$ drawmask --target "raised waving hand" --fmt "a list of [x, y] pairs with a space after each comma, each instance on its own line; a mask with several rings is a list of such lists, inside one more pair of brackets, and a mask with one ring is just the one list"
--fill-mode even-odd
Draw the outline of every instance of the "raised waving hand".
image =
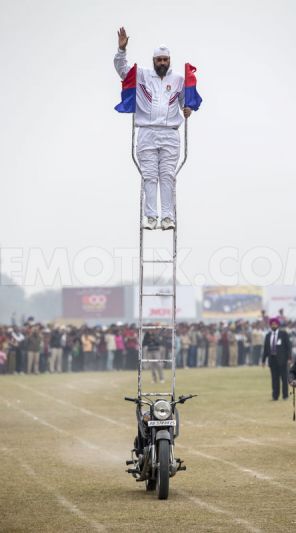
[[126, 31], [124, 27], [121, 27], [117, 33], [118, 35], [118, 45], [121, 50], [125, 50], [128, 43], [129, 38], [126, 33]]

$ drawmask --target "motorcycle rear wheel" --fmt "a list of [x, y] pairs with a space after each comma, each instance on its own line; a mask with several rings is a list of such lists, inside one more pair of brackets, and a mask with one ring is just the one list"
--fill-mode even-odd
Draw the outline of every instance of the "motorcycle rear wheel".
[[158, 447], [158, 462], [159, 466], [157, 472], [157, 478], [156, 487], [158, 499], [167, 499], [169, 492], [169, 468], [170, 446], [168, 440], [159, 440]]

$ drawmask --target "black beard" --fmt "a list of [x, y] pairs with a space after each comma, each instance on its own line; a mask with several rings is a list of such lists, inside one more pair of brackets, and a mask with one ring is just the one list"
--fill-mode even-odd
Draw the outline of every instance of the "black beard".
[[169, 65], [154, 65], [155, 70], [158, 75], [158, 76], [163, 77], [165, 76], [169, 68]]

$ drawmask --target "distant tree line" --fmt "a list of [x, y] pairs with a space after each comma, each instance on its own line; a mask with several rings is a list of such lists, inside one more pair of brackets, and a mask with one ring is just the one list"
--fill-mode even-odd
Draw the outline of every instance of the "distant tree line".
[[5, 324], [14, 323], [21, 324], [24, 318], [30, 316], [38, 317], [38, 320], [46, 322], [61, 316], [62, 312], [61, 290], [46, 290], [30, 295], [26, 295], [25, 290], [21, 287], [13, 282], [7, 275], [2, 274], [0, 280], [0, 323]]

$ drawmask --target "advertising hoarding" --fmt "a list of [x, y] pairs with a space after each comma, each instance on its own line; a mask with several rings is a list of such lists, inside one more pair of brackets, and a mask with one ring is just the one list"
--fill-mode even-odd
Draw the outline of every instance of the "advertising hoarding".
[[262, 300], [263, 294], [262, 287], [237, 285], [238, 286], [205, 286], [203, 289], [203, 310], [202, 315], [204, 319], [217, 319], [221, 320], [245, 318], [245, 319], [257, 317], [259, 318], [262, 307]]
[[[143, 290], [145, 294], [160, 293], [164, 296], [147, 296], [143, 298], [143, 318], [146, 320], [156, 321], [163, 320], [170, 320], [172, 316], [172, 296], [165, 296], [166, 293], [171, 293], [173, 288], [169, 287], [145, 286]], [[194, 291], [191, 286], [177, 286], [176, 293], [176, 316], [177, 320], [189, 319], [196, 320], [196, 307]], [[138, 303], [139, 294], [138, 287], [134, 291], [134, 319], [138, 319], [139, 313], [139, 301]]]
[[71, 288], [63, 288], [62, 292], [63, 314], [65, 318], [93, 319], [108, 318], [118, 318], [124, 316], [124, 287], [89, 287]]
[[279, 309], [283, 309], [286, 317], [290, 319], [296, 319], [296, 286], [290, 286], [270, 286], [267, 291], [268, 307], [268, 315], [273, 317], [279, 315]]

